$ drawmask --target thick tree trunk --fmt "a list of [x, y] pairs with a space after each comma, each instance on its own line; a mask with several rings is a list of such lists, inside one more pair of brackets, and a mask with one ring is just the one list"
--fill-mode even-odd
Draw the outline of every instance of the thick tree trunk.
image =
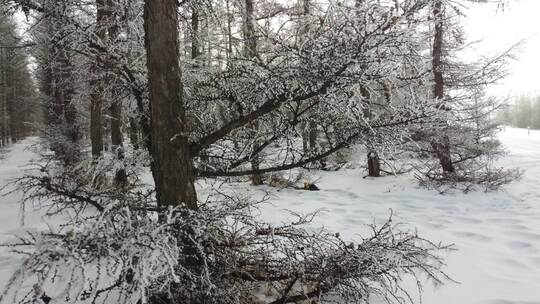
[[149, 94], [151, 109], [151, 139], [152, 171], [155, 183], [158, 205], [163, 206], [184, 204], [192, 209], [197, 209], [197, 198], [194, 183], [195, 179], [192, 158], [189, 151], [188, 138], [181, 77], [181, 71], [179, 63], [177, 0], [145, 0], [145, 45], [147, 53], [147, 61], [149, 84]]
[[[145, 0], [144, 24], [145, 28], [145, 44], [147, 60], [151, 122], [151, 154], [152, 160], [151, 167], [156, 189], [157, 202], [160, 207], [171, 206], [177, 206], [183, 204], [193, 210], [197, 210], [197, 197], [194, 184], [195, 180], [193, 162], [189, 149], [188, 134], [189, 127], [187, 123], [184, 105], [181, 71], [179, 63], [179, 54], [177, 0]], [[151, 295], [149, 303], [192, 303], [196, 304], [205, 302], [201, 294], [193, 290], [188, 294], [182, 292], [174, 289], [162, 294]], [[197, 274], [201, 272], [201, 262], [198, 257], [197, 250], [192, 244], [189, 236], [195, 233], [188, 227], [185, 235], [180, 235], [178, 241], [184, 244], [183, 251], [186, 259], [180, 262], [193, 273]], [[202, 284], [196, 284], [202, 289]]]
[[[433, 7], [433, 16], [435, 23], [432, 60], [432, 65], [434, 80], [434, 85], [433, 94], [437, 102], [443, 103], [444, 99], [444, 92], [443, 59], [444, 16], [442, 2], [441, 0], [436, 0]], [[440, 138], [432, 140], [431, 145], [439, 161], [444, 173], [453, 173], [455, 170], [451, 159], [450, 146], [450, 141], [448, 135], [444, 135]], [[444, 109], [444, 105], [440, 106]]]

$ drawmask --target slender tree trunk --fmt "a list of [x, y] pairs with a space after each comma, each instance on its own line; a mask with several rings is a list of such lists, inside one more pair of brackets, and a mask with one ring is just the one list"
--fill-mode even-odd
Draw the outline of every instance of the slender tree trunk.
[[[310, 112], [306, 114], [310, 120], [306, 123], [302, 124], [304, 132], [302, 132], [303, 142], [303, 149], [304, 153], [308, 153], [316, 151], [317, 147], [318, 131], [318, 125], [313, 115], [314, 110], [318, 107], [314, 107]], [[311, 13], [312, 8], [312, 4], [311, 0], [300, 0], [302, 7], [302, 12], [303, 18], [300, 24], [299, 23], [300, 29], [300, 35], [299, 39], [301, 44], [303, 44], [305, 40], [306, 35], [308, 35], [310, 28], [310, 24], [308, 19]]]
[[[125, 158], [124, 151], [123, 143], [122, 122], [122, 105], [120, 100], [112, 101], [111, 108], [111, 140], [112, 150], [115, 155], [120, 162]], [[123, 168], [118, 169], [115, 175], [115, 183], [119, 186], [124, 187], [127, 183], [127, 176], [125, 168], [121, 167]]]
[[147, 53], [147, 62], [151, 111], [152, 171], [155, 183], [158, 205], [163, 206], [184, 204], [193, 209], [197, 209], [197, 197], [194, 184], [195, 179], [192, 159], [189, 149], [185, 110], [179, 58], [177, 0], [145, 0], [145, 45]]
[[15, 64], [14, 59], [14, 50], [8, 50], [6, 60], [7, 64], [4, 69], [5, 77], [5, 90], [6, 88], [5, 96], [5, 100], [7, 115], [7, 130], [6, 137], [8, 141], [11, 141], [11, 143], [15, 143], [14, 137], [15, 127], [14, 107], [13, 105], [15, 101], [14, 86], [14, 77], [15, 77], [13, 65]]
[[130, 117], [129, 120], [130, 125], [129, 132], [130, 142], [134, 150], [138, 150], [139, 148], [139, 128], [136, 119], [132, 117]]
[[9, 95], [8, 104], [8, 111], [10, 119], [10, 138], [12, 143], [16, 143], [18, 140], [18, 129], [19, 117], [17, 117], [17, 110], [15, 105], [20, 102], [19, 96], [17, 95], [16, 88], [17, 88], [16, 83], [21, 80], [17, 78], [16, 72], [12, 65], [10, 65], [8, 72], [10, 76], [8, 78]]
[[13, 56], [9, 50], [5, 52], [5, 61], [6, 65], [4, 67], [4, 81], [5, 85], [4, 102], [4, 108], [6, 120], [5, 123], [5, 139], [6, 143], [10, 143], [11, 136], [12, 132], [13, 118], [11, 114], [12, 94], [12, 86], [11, 79], [13, 76], [11, 72], [11, 66], [13, 63], [11, 59]]
[[[433, 16], [435, 24], [434, 30], [433, 53], [432, 65], [434, 80], [434, 85], [433, 94], [437, 102], [444, 103], [444, 87], [443, 64], [444, 25], [444, 14], [441, 0], [436, 0], [433, 7]], [[444, 173], [453, 173], [455, 169], [451, 159], [449, 135], [445, 134], [432, 140], [431, 145], [439, 161]], [[443, 103], [440, 107], [444, 108]]]
[[1, 120], [0, 124], [1, 128], [0, 138], [1, 146], [6, 146], [8, 142], [8, 136], [7, 131], [8, 127], [8, 123], [9, 117], [8, 119], [7, 102], [7, 70], [6, 72], [7, 66], [7, 53], [5, 49], [1, 48], [0, 51], [0, 78], [1, 82], [0, 93], [0, 102]]
[[[90, 134], [92, 151], [92, 156], [96, 158], [100, 157], [103, 151], [103, 127], [102, 110], [104, 89], [102, 76], [97, 79], [92, 80], [90, 85], [92, 89], [91, 98]], [[105, 0], [96, 0], [97, 15], [96, 16], [96, 34], [102, 42], [106, 42], [106, 26], [107, 16], [105, 4]], [[100, 66], [99, 57], [96, 57], [95, 69], [97, 75], [99, 75]]]
[[7, 89], [7, 86], [5, 82], [5, 75], [4, 77], [6, 62], [5, 64], [4, 48], [0, 48], [0, 146], [6, 146], [5, 137], [5, 124], [7, 121], [7, 112], [4, 108], [5, 102], [5, 97]]
[[[243, 50], [245, 58], [253, 58], [257, 56], [257, 38], [255, 32], [254, 0], [244, 0], [245, 12], [243, 28], [244, 34], [244, 46]], [[253, 142], [253, 149], [257, 148], [259, 144], [258, 135], [260, 126], [257, 120], [256, 120], [249, 124], [250, 131], [254, 139]], [[251, 157], [251, 170], [260, 170], [260, 156], [256, 154]], [[251, 179], [253, 185], [261, 185], [263, 182], [263, 177], [259, 174], [252, 174]]]
[[[115, 99], [111, 101], [110, 113], [111, 119], [110, 118], [111, 132], [111, 141], [112, 151], [120, 162], [125, 158], [123, 144], [122, 121], [122, 99]], [[120, 30], [119, 22], [121, 21], [117, 18], [119, 7], [118, 0], [108, 0], [107, 3], [108, 12], [107, 16], [109, 27], [108, 31], [109, 35], [109, 40], [111, 44], [115, 44], [118, 38]], [[115, 184], [120, 187], [123, 187], [127, 185], [127, 174], [125, 169], [122, 165], [115, 174]], [[111, 83], [113, 87], [113, 92], [117, 92], [118, 90], [115, 84], [115, 79], [111, 79]], [[122, 94], [114, 94], [116, 98]]]
[[443, 75], [442, 66], [444, 36], [444, 17], [442, 9], [442, 4], [441, 0], [435, 0], [433, 8], [433, 16], [435, 24], [434, 29], [434, 35], [432, 55], [432, 65], [434, 80], [434, 85], [433, 94], [436, 99], [440, 102], [442, 102], [444, 98], [444, 79]]
[[[43, 119], [48, 126], [53, 125], [55, 121], [54, 112], [52, 108], [53, 99], [52, 101], [53, 91], [53, 72], [52, 67], [50, 63], [51, 62], [50, 58], [51, 56], [50, 52], [52, 49], [49, 44], [46, 51], [48, 56], [47, 57], [49, 64], [44, 64], [45, 66], [42, 71], [40, 82], [40, 87], [43, 94], [44, 99], [46, 99], [42, 102], [46, 105]], [[47, 36], [50, 32], [51, 24], [50, 18], [45, 18], [42, 22], [45, 29]]]
[[196, 3], [194, 3], [192, 8], [191, 25], [191, 31], [192, 29], [191, 38], [191, 59], [196, 59], [199, 57], [200, 53], [200, 46], [199, 25], [200, 21], [199, 18], [198, 7], [196, 7]]
[[227, 62], [227, 66], [230, 64], [231, 60], [233, 47], [232, 26], [232, 15], [230, 5], [230, 0], [226, 0], [226, 4], [227, 22], [227, 48], [226, 52]]

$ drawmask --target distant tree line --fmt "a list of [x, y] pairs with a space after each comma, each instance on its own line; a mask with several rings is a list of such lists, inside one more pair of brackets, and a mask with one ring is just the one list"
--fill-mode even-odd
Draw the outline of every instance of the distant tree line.
[[500, 123], [520, 128], [540, 129], [540, 96], [521, 96], [512, 104], [509, 105], [497, 113], [497, 119]]
[[38, 108], [35, 103], [36, 92], [34, 88], [33, 82], [29, 66], [28, 56], [26, 49], [28, 45], [18, 36], [14, 22], [8, 15], [1, 15], [0, 18], [0, 146], [5, 146], [11, 142], [15, 142], [27, 135], [31, 132], [33, 122], [37, 116]]

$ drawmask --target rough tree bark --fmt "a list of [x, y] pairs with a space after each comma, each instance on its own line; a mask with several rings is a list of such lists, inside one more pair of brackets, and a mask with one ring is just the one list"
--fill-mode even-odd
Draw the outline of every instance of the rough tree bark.
[[152, 172], [155, 182], [158, 204], [164, 206], [184, 204], [192, 209], [197, 209], [197, 197], [194, 184], [195, 179], [192, 159], [190, 155], [183, 95], [179, 57], [177, 0], [145, 0], [145, 45], [147, 53], [147, 60], [151, 114], [151, 138]]
[[[179, 63], [179, 38], [177, 4], [177, 0], [145, 0], [144, 16], [145, 40], [148, 73], [151, 120], [151, 168], [155, 184], [158, 207], [184, 205], [193, 210], [197, 209], [197, 197], [194, 185], [195, 179], [193, 164], [188, 141], [189, 126], [187, 122], [184, 104], [181, 70]], [[200, 299], [198, 293], [176, 295], [177, 291], [173, 290], [167, 293], [152, 295], [150, 299], [150, 304], [165, 303], [170, 304], [183, 302], [196, 304], [204, 303], [204, 299]], [[200, 262], [188, 236], [184, 235], [179, 237], [179, 241], [185, 245], [183, 251], [187, 257], [182, 266], [188, 268], [194, 273], [200, 273]], [[194, 232], [187, 228], [187, 235], [192, 235]]]
[[[438, 102], [443, 103], [444, 97], [444, 87], [443, 64], [444, 25], [444, 18], [443, 5], [441, 0], [436, 0], [433, 5], [433, 16], [435, 24], [434, 31], [434, 37], [432, 55], [432, 67], [434, 79], [434, 86], [433, 93], [434, 97]], [[450, 141], [448, 135], [446, 134], [432, 140], [431, 145], [439, 161], [444, 173], [453, 173], [455, 169], [451, 159], [450, 146]], [[441, 108], [445, 106], [441, 104]]]

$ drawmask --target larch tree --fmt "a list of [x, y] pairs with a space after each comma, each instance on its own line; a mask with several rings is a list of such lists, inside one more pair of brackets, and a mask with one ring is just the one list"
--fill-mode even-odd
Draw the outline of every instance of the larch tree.
[[151, 166], [155, 184], [158, 206], [176, 206], [182, 203], [192, 209], [197, 209], [197, 197], [194, 184], [195, 180], [192, 157], [190, 153], [188, 140], [189, 136], [186, 132], [188, 128], [186, 117], [183, 93], [181, 70], [179, 63], [178, 25], [177, 4], [175, 0], [156, 1], [145, 0], [145, 43], [147, 56], [150, 109], [151, 113]]
[[[443, 110], [447, 109], [448, 105], [445, 104], [445, 88], [443, 72], [444, 68], [443, 64], [444, 50], [444, 21], [445, 19], [444, 8], [442, 0], [435, 0], [433, 4], [433, 13], [434, 29], [432, 55], [432, 67], [434, 82], [433, 93], [433, 97]], [[452, 162], [450, 150], [450, 140], [448, 134], [443, 134], [432, 139], [431, 145], [439, 161], [444, 173], [453, 173], [455, 170]]]

